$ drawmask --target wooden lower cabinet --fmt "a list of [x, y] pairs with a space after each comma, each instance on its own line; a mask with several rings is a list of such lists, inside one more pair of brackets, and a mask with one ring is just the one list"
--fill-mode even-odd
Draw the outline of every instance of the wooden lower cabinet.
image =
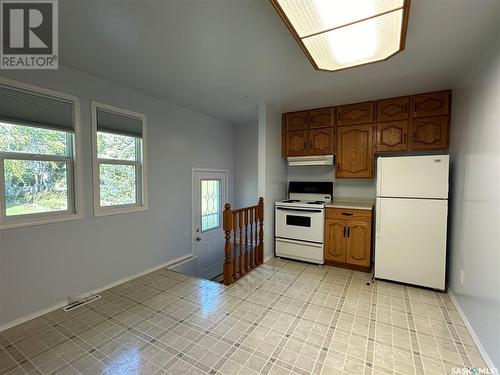
[[348, 222], [347, 232], [348, 240], [348, 249], [346, 259], [346, 263], [356, 265], [368, 267], [370, 266], [371, 238], [371, 223], [361, 222]]
[[[359, 210], [350, 210], [331, 208], [326, 208], [327, 213], [325, 223], [324, 253], [325, 263], [330, 265], [355, 269], [362, 271], [369, 272], [371, 268], [371, 236], [372, 228], [371, 211]], [[341, 219], [337, 217], [346, 217]]]
[[346, 259], [347, 251], [347, 239], [346, 235], [347, 227], [347, 222], [339, 220], [331, 219], [327, 219], [325, 223], [325, 230], [324, 253], [325, 259], [332, 260], [332, 261], [345, 263]]

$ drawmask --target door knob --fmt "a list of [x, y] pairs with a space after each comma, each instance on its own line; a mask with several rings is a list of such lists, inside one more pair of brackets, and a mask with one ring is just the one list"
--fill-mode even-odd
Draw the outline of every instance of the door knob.
[[196, 237], [196, 241], [199, 241], [197, 242], [201, 241], [201, 237]]

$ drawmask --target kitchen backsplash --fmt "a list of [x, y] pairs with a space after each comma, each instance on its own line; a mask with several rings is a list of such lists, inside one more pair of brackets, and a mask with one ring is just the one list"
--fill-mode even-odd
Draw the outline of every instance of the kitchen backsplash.
[[341, 197], [345, 197], [374, 198], [376, 194], [376, 190], [375, 179], [335, 179], [334, 167], [330, 166], [304, 166], [302, 167], [288, 167], [287, 172], [287, 181], [334, 181], [334, 196]]

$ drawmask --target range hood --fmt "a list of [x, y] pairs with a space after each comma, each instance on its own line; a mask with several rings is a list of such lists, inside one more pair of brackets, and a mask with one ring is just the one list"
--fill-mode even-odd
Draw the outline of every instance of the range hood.
[[318, 155], [316, 156], [311, 156], [289, 157], [287, 159], [289, 166], [324, 166], [333, 165], [333, 161], [334, 159], [333, 155]]

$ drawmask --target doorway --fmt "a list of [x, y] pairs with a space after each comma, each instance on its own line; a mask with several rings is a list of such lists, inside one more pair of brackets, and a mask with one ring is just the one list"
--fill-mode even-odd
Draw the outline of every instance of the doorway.
[[222, 225], [224, 205], [227, 201], [227, 171], [221, 170], [193, 169], [193, 226], [192, 230], [193, 236], [193, 252], [197, 258], [197, 276], [208, 279], [212, 279], [223, 273], [224, 253], [224, 233]]

